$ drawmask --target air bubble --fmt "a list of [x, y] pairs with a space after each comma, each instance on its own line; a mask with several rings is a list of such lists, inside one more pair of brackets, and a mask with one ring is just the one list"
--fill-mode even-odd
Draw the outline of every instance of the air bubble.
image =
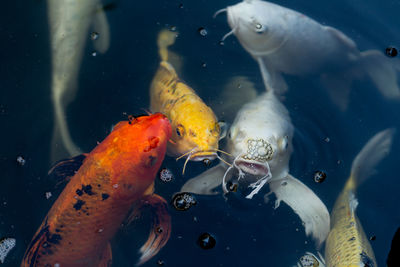
[[172, 173], [169, 169], [165, 168], [164, 168], [160, 171], [159, 175], [159, 179], [164, 182], [170, 182], [172, 181], [174, 177]]
[[199, 237], [197, 241], [197, 244], [203, 249], [207, 249], [205, 250], [211, 249], [216, 245], [216, 241], [214, 237], [211, 234], [207, 233], [202, 233]]
[[207, 31], [204, 27], [200, 27], [198, 30], [198, 31], [201, 36], [205, 36], [209, 33]]
[[386, 47], [385, 54], [389, 57], [396, 57], [398, 53], [397, 49], [394, 47], [388, 47], [387, 49]]
[[185, 211], [191, 208], [192, 206], [197, 204], [197, 202], [193, 195], [189, 193], [184, 192], [182, 193], [175, 194], [172, 200], [172, 203], [176, 210], [183, 211]]
[[16, 160], [17, 162], [20, 166], [24, 166], [26, 162], [26, 161], [22, 156], [18, 156]]
[[322, 171], [316, 171], [314, 174], [314, 181], [317, 183], [322, 183], [326, 178], [326, 173]]
[[99, 33], [97, 32], [92, 32], [90, 36], [91, 36], [91, 40], [97, 40], [99, 37]]

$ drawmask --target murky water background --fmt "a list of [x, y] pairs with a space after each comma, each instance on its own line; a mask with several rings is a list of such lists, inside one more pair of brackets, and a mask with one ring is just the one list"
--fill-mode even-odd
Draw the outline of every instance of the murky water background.
[[[172, 50], [184, 57], [182, 78], [196, 90], [207, 103], [213, 101], [228, 79], [235, 75], [245, 75], [255, 82], [259, 91], [264, 90], [258, 66], [233, 37], [228, 38], [223, 46], [219, 44], [220, 38], [229, 31], [225, 14], [212, 19], [214, 11], [238, 1], [135, 1], [115, 0], [116, 8], [107, 12], [111, 30], [111, 47], [106, 54], [92, 57], [93, 47], [89, 41], [81, 68], [75, 101], [67, 109], [68, 121], [73, 139], [82, 150], [89, 151], [110, 132], [111, 126], [126, 117], [123, 113], [143, 114], [149, 103], [148, 89], [159, 62], [156, 44], [157, 33], [164, 27], [176, 26], [179, 36]], [[15, 266], [19, 264], [27, 245], [61, 190], [46, 176], [51, 164], [49, 155], [53, 122], [50, 86], [50, 49], [46, 9], [46, 1], [7, 1], [0, 10], [0, 126], [0, 237], [16, 237], [18, 245], [9, 255], [4, 266]], [[305, 251], [314, 250], [314, 243], [306, 237], [300, 220], [284, 203], [275, 211], [272, 200], [265, 205], [261, 193], [251, 201], [245, 200], [238, 195], [232, 195], [226, 200], [221, 196], [197, 197], [197, 205], [185, 212], [177, 211], [170, 207], [173, 225], [171, 238], [165, 248], [144, 266], [155, 266], [160, 259], [168, 266], [292, 266]], [[312, 188], [331, 210], [334, 202], [349, 174], [353, 158], [369, 138], [382, 129], [400, 125], [400, 103], [386, 101], [369, 81], [356, 82], [351, 93], [350, 107], [346, 113], [339, 112], [322, 89], [317, 87], [313, 77], [301, 78], [287, 77], [289, 92], [284, 103], [290, 112], [295, 126], [294, 149], [290, 164], [291, 173]], [[399, 1], [387, 1], [384, 5], [379, 1], [296, 1], [290, 0], [278, 4], [300, 11], [322, 23], [338, 28], [354, 40], [361, 51], [368, 49], [384, 50], [389, 45], [400, 45]], [[358, 195], [359, 203], [357, 213], [367, 235], [377, 237], [371, 243], [379, 265], [384, 267], [392, 236], [400, 223], [399, 203], [398, 158], [396, 154], [400, 147], [399, 134], [396, 134], [391, 154], [379, 166], [378, 174], [359, 187]], [[115, 266], [131, 266], [138, 259], [136, 252], [145, 240], [148, 230], [145, 219], [130, 227], [124, 228], [113, 241], [113, 258]], [[167, 157], [163, 165], [173, 171], [175, 179], [169, 183], [157, 182], [155, 191], [169, 200], [186, 180], [207, 169], [202, 163], [189, 163], [185, 176], [180, 175], [183, 162]], [[209, 232], [217, 238], [216, 248], [204, 251], [195, 243], [201, 232]], [[318, 169], [328, 173], [325, 182], [318, 184], [313, 181], [313, 174]], [[15, 160], [20, 155], [27, 160], [24, 166], [20, 166]], [[209, 34], [202, 36], [197, 30], [203, 26]], [[45, 192], [51, 192], [53, 197], [46, 198]]]

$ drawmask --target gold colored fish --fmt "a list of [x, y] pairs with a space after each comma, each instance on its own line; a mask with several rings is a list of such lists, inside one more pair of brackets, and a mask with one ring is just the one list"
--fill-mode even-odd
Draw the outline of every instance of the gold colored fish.
[[184, 169], [188, 160], [199, 161], [203, 160], [209, 162], [217, 157], [218, 144], [221, 134], [220, 126], [214, 113], [202, 100], [193, 89], [179, 78], [173, 66], [168, 61], [168, 52], [167, 48], [175, 42], [176, 33], [164, 30], [159, 33], [158, 41], [159, 53], [162, 60], [151, 84], [150, 91], [150, 95], [151, 101], [150, 108], [152, 112], [160, 112], [166, 115], [169, 119], [171, 123], [173, 131], [171, 141], [168, 145], [167, 154], [178, 159], [187, 156]]

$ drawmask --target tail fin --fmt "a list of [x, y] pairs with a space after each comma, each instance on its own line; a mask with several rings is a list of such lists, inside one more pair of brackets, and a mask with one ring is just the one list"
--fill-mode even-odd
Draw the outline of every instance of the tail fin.
[[329, 213], [325, 205], [314, 192], [300, 181], [289, 174], [286, 178], [272, 181], [270, 183], [270, 188], [273, 193], [275, 193], [277, 199], [275, 203], [275, 208], [279, 207], [280, 201], [283, 201], [294, 210], [294, 211], [301, 219], [305, 227], [306, 235], [312, 235], [316, 242], [319, 248], [326, 238], [330, 229], [330, 218]]
[[355, 184], [358, 185], [365, 181], [368, 177], [374, 174], [376, 165], [390, 152], [391, 145], [393, 140], [393, 137], [395, 130], [391, 128], [392, 129], [387, 129], [378, 133], [373, 137], [367, 143], [358, 154], [352, 163], [351, 176], [354, 180]]
[[174, 44], [178, 34], [177, 32], [172, 32], [168, 30], [164, 29], [158, 34], [157, 45], [158, 45], [159, 53], [161, 60], [162, 61], [166, 61], [170, 63], [177, 71], [179, 73], [181, 73], [183, 62], [183, 60], [181, 56], [169, 50], [168, 51], [168, 47]]
[[60, 158], [64, 158], [78, 155], [82, 153], [78, 147], [74, 143], [70, 135], [68, 126], [66, 120], [63, 107], [60, 101], [57, 101], [53, 103], [55, 111], [54, 118], [55, 116], [54, 123], [54, 127], [52, 141], [52, 145], [51, 158], [52, 162], [59, 160]]
[[[170, 216], [168, 212], [167, 203], [162, 197], [155, 194], [148, 196], [142, 200], [142, 205], [139, 209], [143, 208], [143, 206], [150, 207], [152, 216], [152, 222], [150, 234], [145, 244], [140, 248], [140, 252], [141, 256], [137, 265], [141, 265], [150, 259], [157, 254], [162, 247], [166, 244], [169, 239], [171, 232], [171, 220]], [[137, 218], [138, 210], [137, 210], [133, 212]]]
[[399, 80], [400, 65], [400, 61], [386, 57], [380, 51], [376, 50], [369, 50], [361, 53], [361, 63], [365, 71], [369, 75], [376, 87], [380, 90], [384, 97], [391, 99], [395, 99], [400, 100], [400, 89], [398, 84]]

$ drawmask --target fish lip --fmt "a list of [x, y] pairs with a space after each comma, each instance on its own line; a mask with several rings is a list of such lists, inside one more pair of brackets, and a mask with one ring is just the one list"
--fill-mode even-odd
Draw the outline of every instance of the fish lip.
[[217, 158], [217, 154], [216, 153], [212, 153], [208, 154], [204, 152], [195, 152], [190, 158], [191, 160], [196, 161], [202, 161], [207, 159], [212, 161], [213, 160]]
[[264, 176], [270, 174], [270, 170], [269, 166], [267, 162], [263, 163], [253, 160], [238, 159], [235, 161], [235, 165], [243, 171], [252, 175], [260, 175]]

